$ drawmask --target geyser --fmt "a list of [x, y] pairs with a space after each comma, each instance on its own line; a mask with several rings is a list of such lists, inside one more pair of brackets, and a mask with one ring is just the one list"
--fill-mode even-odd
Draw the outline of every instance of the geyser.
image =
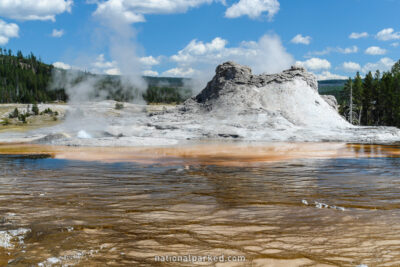
[[[77, 118], [79, 125], [84, 124], [84, 129], [89, 130], [87, 120], [90, 113], [95, 118], [106, 118], [101, 125], [101, 133], [88, 138], [81, 134], [77, 137], [76, 132], [83, 128], [70, 127], [68, 123], [51, 128], [29, 133], [30, 139], [44, 140], [54, 144], [90, 146], [149, 146], [172, 145], [195, 140], [233, 140], [265, 142], [275, 141], [308, 142], [333, 141], [363, 143], [388, 143], [400, 141], [400, 130], [393, 127], [358, 127], [350, 124], [337, 113], [334, 98], [319, 96], [316, 77], [302, 68], [294, 67], [277, 74], [269, 74], [253, 75], [250, 68], [230, 61], [217, 66], [215, 76], [199, 94], [173, 109], [162, 107], [158, 111], [148, 112], [149, 106], [124, 103], [124, 110], [115, 110], [112, 104], [103, 102], [87, 103], [87, 112], [82, 113], [82, 117]], [[46, 139], [44, 134], [58, 137]], [[61, 135], [53, 135], [57, 133], [66, 133]], [[92, 127], [91, 132], [97, 129]]]

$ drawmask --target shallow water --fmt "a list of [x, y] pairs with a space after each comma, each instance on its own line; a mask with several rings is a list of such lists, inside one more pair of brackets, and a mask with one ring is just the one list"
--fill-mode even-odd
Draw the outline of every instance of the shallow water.
[[[181, 161], [175, 160], [166, 165], [164, 160], [148, 163], [83, 161], [59, 159], [43, 156], [0, 155], [0, 266], [192, 266], [194, 262], [157, 262], [164, 256], [219, 256], [217, 262], [195, 262], [202, 265], [231, 266], [356, 266], [360, 264], [371, 266], [400, 266], [400, 169], [399, 146], [349, 146], [345, 157], [319, 158], [298, 158], [259, 162], [255, 164], [214, 164], [222, 161], [198, 160], [192, 153], [189, 160], [181, 155]], [[222, 254], [226, 261], [230, 255], [246, 262], [218, 262]], [[329, 208], [317, 208], [315, 202], [328, 204]], [[229, 162], [229, 155], [224, 154], [224, 163]], [[231, 161], [241, 161], [236, 156]], [[305, 199], [309, 205], [302, 204]]]

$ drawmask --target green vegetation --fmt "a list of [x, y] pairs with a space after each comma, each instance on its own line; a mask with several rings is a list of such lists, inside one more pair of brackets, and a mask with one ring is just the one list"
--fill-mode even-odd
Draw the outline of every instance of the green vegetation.
[[143, 98], [149, 103], [164, 103], [175, 104], [180, 103], [184, 101], [190, 97], [192, 93], [192, 91], [188, 89], [175, 88], [171, 87], [163, 87], [149, 86], [149, 87], [144, 95], [143, 93]]
[[49, 83], [50, 83], [53, 66], [45, 64], [38, 59], [32, 54], [25, 56], [18, 50], [16, 57], [12, 52], [13, 51], [0, 48], [0, 103], [24, 103], [45, 102], [57, 100], [66, 100], [66, 94], [62, 91], [52, 90], [48, 90]]
[[331, 95], [335, 96], [338, 102], [338, 103], [342, 103], [347, 96], [344, 93], [344, 87], [346, 80], [325, 80], [323, 81], [319, 81], [318, 84], [319, 89], [318, 90], [321, 95]]
[[[58, 115], [58, 114], [59, 113], [57, 112], [52, 112], [54, 111], [49, 108], [46, 109], [39, 114], [41, 115], [45, 114], [54, 115], [52, 114]], [[57, 113], [57, 114], [54, 114], [56, 113]]]
[[123, 103], [116, 103], [115, 105], [115, 109], [118, 110], [122, 110], [124, 107]]
[[4, 120], [3, 118], [1, 124], [4, 126], [6, 126], [10, 124], [10, 120], [8, 118], [4, 118]]
[[34, 115], [39, 115], [39, 109], [36, 103], [32, 106], [32, 111]]
[[16, 108], [15, 107], [14, 111], [9, 114], [9, 118], [11, 119], [14, 118], [18, 118], [19, 114], [19, 110]]
[[21, 114], [18, 116], [18, 120], [24, 123], [26, 123], [26, 118], [28, 117], [27, 114]]
[[32, 116], [45, 115], [47, 115], [46, 114], [51, 116], [51, 117], [54, 121], [58, 120], [57, 116], [59, 115], [57, 111], [53, 111], [49, 108], [45, 109], [44, 111], [40, 112], [37, 104], [34, 104], [31, 109], [29, 104], [28, 105], [25, 112], [20, 111], [17, 107], [10, 113], [9, 112], [8, 118], [2, 120], [1, 124], [4, 126], [18, 123], [18, 121], [24, 123], [24, 124], [28, 123], [26, 119]]
[[[363, 79], [358, 72], [354, 79], [349, 78], [346, 82], [342, 93], [343, 97], [339, 100], [340, 108], [340, 113], [348, 119], [352, 118], [354, 124], [369, 126], [376, 126], [380, 125], [385, 126], [393, 126], [400, 127], [400, 60], [392, 67], [391, 71], [385, 72], [382, 74], [378, 71], [373, 75], [370, 71]], [[353, 113], [350, 115], [350, 101], [351, 89], [352, 91]]]
[[66, 86], [76, 86], [83, 82], [90, 81], [92, 85], [95, 89], [89, 97], [92, 99], [98, 98], [105, 99], [110, 99], [121, 102], [129, 102], [136, 98], [141, 97], [148, 103], [179, 103], [191, 96], [190, 90], [185, 88], [185, 84], [186, 80], [181, 78], [167, 78], [143, 77], [148, 85], [147, 91], [142, 94], [128, 83], [124, 83], [120, 76], [97, 75], [86, 72], [78, 71], [71, 71], [54, 68], [52, 65], [46, 64], [32, 54], [25, 56], [19, 50], [15, 56], [11, 50], [0, 48], [0, 103], [36, 103], [58, 101], [66, 102], [69, 99], [65, 91]]

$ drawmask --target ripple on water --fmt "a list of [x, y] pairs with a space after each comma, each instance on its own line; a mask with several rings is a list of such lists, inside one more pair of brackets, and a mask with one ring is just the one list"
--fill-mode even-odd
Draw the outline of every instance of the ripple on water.
[[[0, 213], [5, 219], [0, 221], [0, 266], [6, 265], [27, 266], [75, 265], [80, 266], [154, 266], [154, 255], [245, 255], [249, 266], [286, 266], [312, 265], [329, 266], [356, 266], [362, 264], [370, 266], [395, 266], [400, 263], [400, 228], [399, 195], [400, 160], [395, 158], [330, 159], [326, 160], [299, 159], [288, 162], [277, 162], [248, 167], [222, 166], [195, 164], [185, 168], [186, 162], [182, 166], [144, 165], [129, 163], [111, 164], [50, 159], [11, 158], [0, 157]], [[326, 204], [329, 208], [318, 209], [315, 205]], [[346, 208], [342, 213], [340, 207]]]

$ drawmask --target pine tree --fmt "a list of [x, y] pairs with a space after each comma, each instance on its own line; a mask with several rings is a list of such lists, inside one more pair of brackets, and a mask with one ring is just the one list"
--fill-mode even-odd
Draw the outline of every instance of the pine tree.
[[372, 123], [372, 119], [373, 99], [372, 101], [373, 95], [373, 77], [371, 72], [369, 72], [365, 77], [365, 78], [362, 84], [362, 102], [361, 119], [360, 124], [363, 125], [371, 125]]

